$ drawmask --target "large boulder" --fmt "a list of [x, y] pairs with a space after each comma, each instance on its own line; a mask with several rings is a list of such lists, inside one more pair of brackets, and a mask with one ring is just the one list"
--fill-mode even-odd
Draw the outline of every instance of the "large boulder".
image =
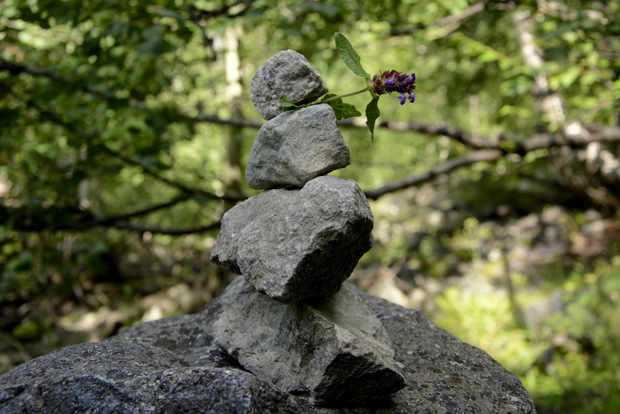
[[404, 379], [397, 368], [388, 336], [380, 322], [352, 287], [346, 285], [333, 296], [318, 299], [309, 304], [301, 303], [284, 304], [258, 292], [242, 278], [238, 278], [227, 289], [221, 299], [223, 311], [215, 323], [213, 329], [216, 342], [241, 364], [244, 368], [283, 391], [299, 396], [321, 405], [360, 405], [377, 402], [384, 399], [404, 386]]
[[[215, 345], [213, 339], [213, 324], [223, 313], [224, 300], [214, 299], [200, 314], [164, 319], [135, 326], [104, 342], [71, 346], [33, 360], [16, 368], [0, 377], [0, 412], [4, 414], [21, 413], [67, 413], [86, 412], [136, 414], [143, 413], [261, 413], [330, 414], [368, 413], [370, 406], [353, 406], [334, 408], [315, 407], [304, 398], [283, 392], [269, 383], [246, 371], [233, 359]], [[535, 413], [534, 404], [516, 376], [505, 369], [484, 352], [461, 341], [429, 322], [420, 310], [407, 309], [352, 288], [359, 294], [382, 324], [394, 349], [394, 358], [405, 379], [406, 386], [387, 400], [370, 408], [375, 413], [494, 413]]]
[[324, 95], [328, 90], [325, 82], [318, 71], [314, 68], [302, 54], [290, 49], [280, 52], [268, 59], [255, 73], [250, 84], [250, 97], [253, 103], [263, 118], [268, 120], [284, 112], [278, 101], [281, 96], [285, 96], [293, 102], [297, 104], [309, 103]]
[[232, 272], [243, 275], [256, 289], [282, 302], [294, 302], [309, 298], [334, 294], [340, 287], [343, 281], [349, 277], [361, 256], [371, 248], [373, 217], [367, 201], [359, 186], [352, 180], [346, 180], [333, 176], [322, 176], [309, 181], [302, 189], [278, 189], [268, 190], [247, 200], [231, 209], [223, 216], [221, 228], [212, 251], [211, 260]]
[[322, 104], [280, 114], [263, 125], [260, 130], [251, 150], [245, 174], [248, 185], [255, 189], [265, 189], [290, 185], [302, 187], [305, 183], [314, 178], [350, 164], [350, 154], [336, 123], [336, 117], [332, 108], [326, 104]]

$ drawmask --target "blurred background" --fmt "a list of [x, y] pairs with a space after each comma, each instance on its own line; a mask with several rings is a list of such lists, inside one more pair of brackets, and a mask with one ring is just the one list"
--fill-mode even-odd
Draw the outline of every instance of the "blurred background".
[[[467, 343], [480, 347], [521, 378], [541, 413], [607, 413], [620, 411], [620, 100], [620, 1], [549, 1], [381, 0], [377, 1], [227, 0], [2, 0], [0, 12], [0, 372], [58, 348], [83, 341], [100, 341], [135, 323], [199, 311], [234, 277], [208, 261], [223, 212], [257, 192], [247, 187], [243, 177], [247, 157], [262, 120], [249, 100], [249, 83], [258, 66], [282, 49], [299, 50], [322, 74], [331, 92], [341, 94], [363, 89], [365, 81], [351, 73], [339, 59], [333, 39], [337, 30], [348, 36], [370, 74], [392, 69], [417, 75], [416, 103], [400, 106], [395, 95], [380, 98], [381, 115], [372, 147], [364, 118], [346, 120], [340, 128], [351, 151], [352, 165], [334, 174], [357, 181], [368, 196], [375, 217], [374, 248], [363, 257], [350, 280], [366, 291], [404, 306], [422, 308], [432, 321]], [[363, 112], [369, 95], [358, 95], [347, 100]]]

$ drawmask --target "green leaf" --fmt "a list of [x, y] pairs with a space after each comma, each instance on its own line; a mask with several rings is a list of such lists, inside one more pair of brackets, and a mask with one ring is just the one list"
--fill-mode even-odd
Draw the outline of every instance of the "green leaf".
[[335, 38], [336, 46], [339, 54], [344, 63], [357, 75], [366, 78], [370, 78], [370, 74], [365, 71], [361, 65], [359, 56], [354, 49], [346, 37], [340, 33], [336, 31]]
[[367, 119], [366, 123], [371, 134], [371, 146], [374, 139], [374, 128], [376, 119], [380, 116], [380, 111], [378, 107], [379, 96], [375, 96], [369, 103], [366, 108], [366, 115]]
[[303, 107], [305, 106], [300, 106], [293, 103], [290, 99], [283, 95], [278, 99], [278, 102], [282, 108], [286, 111], [289, 110], [298, 109]]
[[[355, 106], [350, 104], [344, 103], [341, 98], [326, 102], [326, 103], [330, 105], [334, 111], [337, 119], [338, 120], [359, 116], [362, 114], [357, 110]], [[336, 94], [327, 94], [322, 98], [321, 102], [337, 96]]]

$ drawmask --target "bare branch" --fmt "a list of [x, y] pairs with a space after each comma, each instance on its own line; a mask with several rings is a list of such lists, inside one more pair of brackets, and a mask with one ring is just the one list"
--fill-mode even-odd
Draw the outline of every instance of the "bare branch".
[[[538, 134], [526, 139], [521, 139], [509, 134], [502, 134], [487, 137], [474, 135], [460, 129], [444, 125], [419, 124], [395, 121], [378, 120], [376, 127], [394, 131], [413, 132], [429, 135], [440, 135], [448, 137], [472, 149], [496, 149], [500, 148], [507, 152], [513, 152], [521, 154], [537, 149], [568, 145], [572, 147], [580, 147], [585, 146], [594, 141], [606, 142], [620, 140], [620, 127], [608, 127], [599, 129], [593, 132], [589, 136], [581, 135], [571, 135], [566, 133], [546, 134]], [[259, 129], [265, 122], [234, 118], [223, 119], [213, 115], [201, 114], [194, 117], [180, 112], [179, 116], [196, 123], [205, 122], [231, 126]], [[42, 76], [66, 83], [74, 83], [74, 80], [64, 77], [50, 70], [13, 63], [0, 58], [0, 70], [6, 70], [13, 74], [26, 73]], [[341, 127], [368, 128], [362, 118], [351, 118], [337, 122]], [[208, 197], [225, 200], [239, 201], [246, 198], [242, 196], [219, 196], [198, 190], [190, 190], [202, 194]], [[96, 90], [90, 87], [85, 87], [81, 89], [104, 99], [116, 99], [113, 94]], [[158, 176], [157, 178], [184, 191], [188, 189], [181, 184]], [[42, 113], [50, 114], [31, 102], [21, 99]], [[123, 160], [130, 164], [145, 167], [129, 159]], [[59, 116], [52, 116], [52, 119], [60, 120]], [[507, 146], [505, 141], [512, 141]], [[151, 176], [152, 172], [144, 171]], [[103, 151], [112, 152], [108, 148]], [[67, 126], [63, 121], [62, 125]], [[118, 153], [113, 153], [119, 157]]]
[[549, 133], [543, 134], [536, 134], [524, 140], [514, 142], [516, 148], [506, 150], [509, 152], [524, 154], [535, 150], [554, 147], [567, 146], [573, 148], [585, 147], [594, 142], [620, 142], [620, 127], [602, 127], [586, 134], [572, 135], [564, 132], [553, 134]]
[[121, 229], [143, 233], [148, 232], [155, 234], [175, 235], [175, 236], [192, 234], [205, 232], [217, 229], [221, 226], [221, 222], [218, 221], [206, 226], [184, 229], [171, 229], [136, 225], [124, 222], [120, 222], [112, 223], [111, 226]]
[[220, 118], [214, 115], [201, 114], [194, 117], [190, 117], [191, 120], [198, 123], [203, 122], [213, 123], [217, 124], [224, 125], [239, 127], [244, 127], [258, 129], [265, 123], [256, 121], [235, 118], [225, 119]]
[[[509, 135], [503, 134], [493, 137], [483, 137], [473, 135], [463, 130], [449, 126], [441, 125], [418, 124], [394, 121], [387, 121], [379, 119], [374, 127], [389, 129], [393, 131], [408, 132], [416, 132], [428, 135], [443, 135], [463, 144], [472, 149], [490, 149], [499, 148], [499, 143], [504, 140], [509, 139]], [[338, 124], [345, 127], [367, 128], [365, 121], [361, 118], [351, 118], [345, 120], [339, 121]]]
[[[481, 161], [493, 161], [508, 153], [524, 154], [539, 149], [566, 146], [573, 148], [583, 148], [594, 142], [620, 142], [620, 127], [605, 127], [589, 131], [582, 130], [577, 134], [569, 134], [566, 129], [559, 133], [537, 134], [524, 139], [508, 134], [501, 134], [491, 137], [477, 136], [460, 129], [444, 125], [431, 125], [379, 120], [376, 127], [397, 131], [406, 131], [429, 135], [440, 135], [448, 137], [476, 151], [475, 152], [440, 164], [423, 174], [404, 179], [367, 192], [367, 198], [375, 199], [385, 194], [415, 186], [432, 179], [438, 175], [450, 172], [455, 169]], [[100, 143], [101, 150], [119, 159], [128, 164], [140, 167], [144, 172], [154, 178], [189, 194], [199, 194], [209, 198], [233, 202], [245, 200], [247, 196], [229, 195], [220, 196], [203, 190], [191, 188], [183, 184], [162, 176], [156, 171], [116, 152]], [[193, 117], [182, 113], [178, 115], [194, 122], [206, 122], [224, 125], [259, 129], [265, 122], [234, 118], [223, 119], [216, 116], [203, 114]], [[44, 69], [14, 64], [0, 58], [0, 70], [6, 70], [14, 74], [24, 72], [47, 77], [64, 82], [72, 82], [71, 80]], [[343, 127], [363, 128], [367, 127], [362, 118], [340, 120], [338, 124]], [[64, 126], [72, 132], [78, 134], [71, 126], [67, 125], [56, 114], [51, 114], [51, 120]], [[84, 91], [109, 99], [107, 94], [85, 87]], [[42, 113], [49, 115], [49, 112], [41, 110], [36, 103], [28, 103]], [[173, 232], [192, 232], [193, 230], [173, 230]], [[611, 165], [605, 152], [606, 167]], [[607, 172], [606, 177], [614, 177], [614, 173]], [[124, 226], [133, 226], [129, 224], [120, 224]], [[106, 219], [106, 223], [112, 222]]]
[[[33, 66], [28, 66], [8, 61], [4, 58], [0, 58], [0, 70], [8, 72], [15, 76], [24, 73], [33, 75], [46, 77], [63, 83], [70, 84], [76, 83], [75, 79], [68, 78], [50, 70]], [[98, 96], [100, 98], [108, 100], [118, 99], [111, 92], [101, 91], [86, 85], [79, 88], [84, 92]]]
[[397, 181], [376, 189], [364, 192], [368, 199], [375, 200], [384, 195], [411, 187], [416, 186], [429, 181], [438, 176], [450, 172], [459, 168], [479, 162], [489, 162], [496, 161], [505, 154], [500, 150], [481, 150], [459, 157], [447, 161], [437, 165], [431, 169], [419, 175], [410, 177]]
[[193, 195], [190, 193], [183, 193], [166, 202], [162, 203], [139, 210], [133, 212], [115, 216], [101, 218], [90, 221], [76, 223], [75, 227], [70, 228], [85, 228], [99, 226], [113, 225], [113, 223], [123, 222], [132, 218], [147, 215], [159, 210], [171, 207], [181, 202], [188, 200]]
[[187, 185], [165, 177], [150, 168], [111, 149], [101, 142], [98, 146], [101, 150], [119, 159], [127, 164], [141, 168], [144, 173], [160, 181], [178, 189], [186, 193], [200, 194], [201, 195], [211, 199], [236, 202], [245, 200], [248, 197], [244, 195], [234, 195], [228, 194], [218, 195], [201, 189], [188, 187]]

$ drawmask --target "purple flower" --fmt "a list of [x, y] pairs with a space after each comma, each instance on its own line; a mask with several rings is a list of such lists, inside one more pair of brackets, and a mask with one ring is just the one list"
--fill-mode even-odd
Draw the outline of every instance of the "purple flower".
[[378, 95], [380, 95], [395, 92], [399, 93], [398, 97], [402, 106], [408, 99], [412, 104], [415, 100], [415, 95], [413, 92], [415, 89], [415, 82], [416, 78], [414, 72], [410, 75], [393, 70], [384, 72], [380, 75], [375, 75], [372, 80], [372, 91]]

